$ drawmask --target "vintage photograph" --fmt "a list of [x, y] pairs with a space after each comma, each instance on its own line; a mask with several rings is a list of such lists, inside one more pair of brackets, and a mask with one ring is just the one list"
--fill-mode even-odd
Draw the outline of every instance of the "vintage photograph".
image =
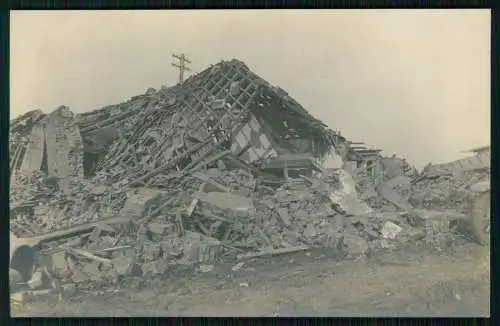
[[194, 10], [10, 11], [10, 251], [9, 274], [11, 316], [96, 317], [228, 316], [263, 317], [490, 317], [490, 64], [491, 10], [400, 10]]

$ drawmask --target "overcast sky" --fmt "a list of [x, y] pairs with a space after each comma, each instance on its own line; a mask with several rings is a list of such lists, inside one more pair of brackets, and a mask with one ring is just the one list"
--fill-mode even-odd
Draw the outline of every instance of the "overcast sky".
[[462, 157], [460, 151], [490, 143], [490, 10], [244, 10], [195, 10], [189, 11], [11, 11], [11, 118], [36, 108], [48, 112], [65, 103], [75, 112], [83, 112], [124, 101], [143, 92], [149, 87], [157, 88], [177, 83], [178, 73], [171, 65], [173, 52], [185, 52], [192, 60], [191, 67], [196, 73], [221, 60], [236, 58], [245, 62], [250, 69], [274, 85], [279, 85], [315, 116], [353, 141], [360, 141], [382, 148], [387, 155], [398, 154], [420, 168], [428, 162], [441, 163]]

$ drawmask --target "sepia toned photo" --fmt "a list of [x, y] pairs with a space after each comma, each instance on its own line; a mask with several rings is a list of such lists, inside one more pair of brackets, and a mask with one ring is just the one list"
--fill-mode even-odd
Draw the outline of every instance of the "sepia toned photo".
[[12, 317], [170, 317], [174, 316], [271, 317], [490, 317], [490, 23], [490, 10], [272, 10], [10, 11], [10, 218], [10, 301]]

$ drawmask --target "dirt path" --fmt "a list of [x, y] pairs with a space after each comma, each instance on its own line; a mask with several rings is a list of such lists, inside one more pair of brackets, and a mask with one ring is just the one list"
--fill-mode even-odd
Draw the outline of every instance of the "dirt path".
[[13, 307], [12, 315], [47, 316], [271, 316], [275, 315], [286, 316], [490, 316], [490, 271], [489, 254], [486, 249], [471, 244], [462, 247], [453, 255], [422, 254], [420, 249], [409, 249], [354, 261], [338, 260], [326, 250], [318, 250], [311, 252], [257, 260], [247, 263], [240, 271], [234, 272], [230, 270], [231, 265], [219, 266], [212, 272], [201, 274], [189, 280], [158, 280], [139, 289], [97, 295], [76, 297], [68, 302], [59, 302], [49, 306], [45, 303], [36, 303], [23, 307]]

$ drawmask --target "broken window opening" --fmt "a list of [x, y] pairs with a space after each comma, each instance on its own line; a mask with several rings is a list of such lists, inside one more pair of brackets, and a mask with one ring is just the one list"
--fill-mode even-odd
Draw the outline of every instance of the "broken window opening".
[[83, 159], [84, 176], [85, 178], [89, 178], [95, 176], [95, 174], [99, 160], [101, 155], [100, 155], [96, 153], [84, 152]]

